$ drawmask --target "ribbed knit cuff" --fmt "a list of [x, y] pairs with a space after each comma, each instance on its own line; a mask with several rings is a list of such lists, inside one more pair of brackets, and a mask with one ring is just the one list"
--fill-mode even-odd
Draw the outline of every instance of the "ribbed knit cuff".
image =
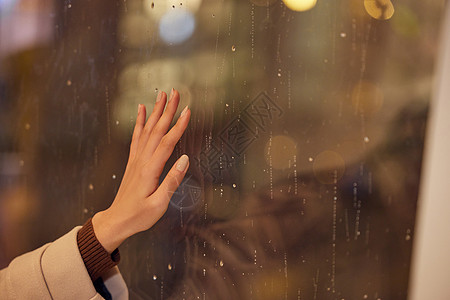
[[79, 249], [85, 265], [90, 276], [92, 281], [94, 281], [100, 277], [101, 277], [103, 273], [110, 269], [119, 263], [120, 259], [120, 254], [118, 249], [116, 249], [110, 254], [106, 251], [97, 239], [95, 235], [92, 223], [91, 217], [83, 226], [79, 231], [77, 235], [77, 241]]

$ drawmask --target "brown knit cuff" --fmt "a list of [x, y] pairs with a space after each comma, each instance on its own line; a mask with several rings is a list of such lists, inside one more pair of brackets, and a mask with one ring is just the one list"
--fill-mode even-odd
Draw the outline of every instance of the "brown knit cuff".
[[94, 281], [100, 277], [101, 277], [103, 273], [110, 269], [119, 263], [120, 259], [120, 254], [118, 249], [116, 249], [110, 254], [106, 251], [97, 239], [95, 235], [92, 223], [91, 217], [83, 226], [79, 231], [77, 235], [77, 241], [79, 249], [85, 265], [90, 276], [92, 281]]

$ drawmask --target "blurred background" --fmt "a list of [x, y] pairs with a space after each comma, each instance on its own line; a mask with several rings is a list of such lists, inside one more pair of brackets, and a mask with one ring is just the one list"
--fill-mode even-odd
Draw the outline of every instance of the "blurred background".
[[131, 299], [406, 299], [425, 131], [445, 1], [344, 0], [340, 1], [292, 0], [139, 0], [105, 1], [0, 0], [0, 267], [6, 267], [12, 258], [53, 240], [108, 206], [113, 200], [125, 168], [138, 102], [151, 109], [159, 90], [169, 92], [172, 86], [181, 92], [181, 108], [188, 104], [192, 111], [190, 126], [172, 154], [171, 163], [184, 153], [191, 157], [191, 168], [163, 218], [150, 230], [131, 238], [121, 246], [121, 270], [129, 288]]

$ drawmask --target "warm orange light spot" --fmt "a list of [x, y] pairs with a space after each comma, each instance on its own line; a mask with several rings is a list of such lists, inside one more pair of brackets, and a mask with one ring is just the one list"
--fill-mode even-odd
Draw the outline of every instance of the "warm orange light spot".
[[389, 0], [364, 0], [364, 6], [365, 8], [367, 13], [372, 17], [379, 20], [387, 20], [391, 18], [393, 16], [394, 12], [394, 7], [391, 1]]

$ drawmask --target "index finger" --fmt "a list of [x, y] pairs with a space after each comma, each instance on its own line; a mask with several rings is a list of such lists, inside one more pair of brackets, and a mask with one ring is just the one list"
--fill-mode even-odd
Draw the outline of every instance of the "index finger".
[[146, 164], [145, 170], [145, 174], [149, 177], [145, 180], [150, 180], [151, 184], [158, 185], [159, 178], [167, 161], [171, 155], [176, 144], [179, 140], [183, 134], [189, 122], [191, 113], [190, 109], [186, 106], [180, 115], [175, 125], [171, 129], [161, 140], [150, 160]]

